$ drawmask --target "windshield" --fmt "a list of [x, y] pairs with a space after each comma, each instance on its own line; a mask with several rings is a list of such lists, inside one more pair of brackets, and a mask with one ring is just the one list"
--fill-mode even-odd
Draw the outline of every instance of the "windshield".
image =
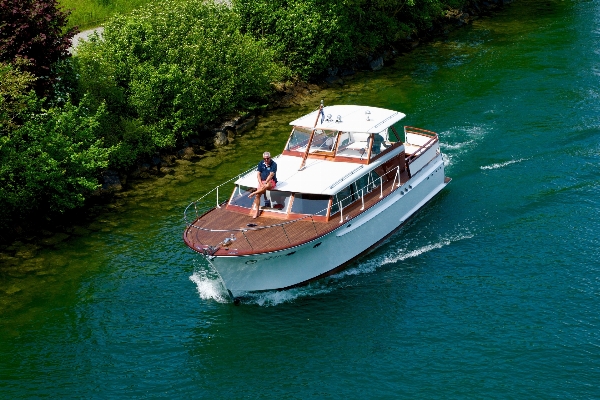
[[313, 141], [312, 140], [310, 151], [313, 152], [332, 152], [336, 143], [337, 135], [337, 131], [317, 129], [314, 134]]
[[286, 150], [295, 151], [305, 151], [312, 130], [305, 128], [294, 127], [287, 145]]
[[[337, 139], [338, 132], [334, 130], [330, 130], [316, 129], [311, 143], [310, 150], [311, 153], [318, 152], [333, 152]], [[292, 151], [305, 152], [313, 129], [298, 127], [294, 127], [287, 145], [286, 150]]]

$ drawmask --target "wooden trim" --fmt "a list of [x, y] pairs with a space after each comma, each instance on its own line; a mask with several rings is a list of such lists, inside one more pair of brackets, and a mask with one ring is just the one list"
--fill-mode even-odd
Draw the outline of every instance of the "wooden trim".
[[287, 155], [291, 156], [302, 157], [303, 153], [301, 152], [288, 150], [284, 150], [282, 153], [282, 155]]
[[351, 157], [337, 156], [331, 161], [338, 162], [348, 162], [358, 164], [368, 164], [368, 160], [364, 158], [362, 159]]
[[285, 149], [287, 149], [289, 145], [289, 143], [291, 139], [292, 135], [294, 131], [295, 126], [293, 126], [287, 141], [286, 140], [286, 145], [284, 147], [284, 152], [286, 151]]
[[369, 164], [371, 161], [371, 154], [374, 141], [374, 135], [372, 132], [369, 137], [369, 146], [366, 159], [368, 160], [367, 164]]
[[397, 143], [402, 143], [402, 142], [393, 124], [392, 126], [391, 124], [390, 128], [391, 128], [393, 133], [397, 140], [396, 144]]
[[338, 130], [337, 132], [336, 141], [333, 154], [334, 156], [335, 157], [337, 153], [339, 142], [341, 136], [343, 132]]
[[304, 155], [303, 155], [301, 164], [299, 170], [301, 170], [304, 168], [306, 160], [310, 151], [310, 150], [318, 122], [319, 118], [323, 112], [323, 102], [321, 102], [321, 104], [317, 113], [316, 119], [310, 136], [307, 145]]

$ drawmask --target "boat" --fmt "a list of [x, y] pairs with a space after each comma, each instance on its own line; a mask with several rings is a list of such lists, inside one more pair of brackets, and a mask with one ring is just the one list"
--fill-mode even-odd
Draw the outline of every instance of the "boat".
[[[257, 166], [244, 172], [213, 189], [187, 207], [184, 212], [185, 228], [183, 238], [187, 246], [205, 257], [218, 273], [226, 289], [233, 296], [255, 291], [282, 290], [304, 285], [340, 271], [355, 259], [374, 249], [402, 225], [450, 182], [444, 171], [444, 164], [437, 133], [425, 129], [397, 125], [406, 115], [400, 112], [376, 107], [353, 105], [322, 105], [315, 110], [291, 122], [291, 132], [282, 153], [272, 159], [277, 163], [277, 186], [260, 197], [258, 211], [254, 199], [248, 196], [257, 188]], [[258, 218], [252, 217], [260, 211]]]

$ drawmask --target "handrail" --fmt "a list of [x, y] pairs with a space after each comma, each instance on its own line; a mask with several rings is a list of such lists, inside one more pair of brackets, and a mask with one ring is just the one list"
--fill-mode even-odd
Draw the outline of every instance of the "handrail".
[[438, 136], [435, 132], [420, 128], [406, 126], [404, 127], [405, 133], [405, 143], [410, 144], [406, 136], [407, 133], [423, 136], [431, 138], [427, 142], [422, 145], [414, 145], [419, 147], [414, 153], [409, 156], [407, 160], [407, 164], [409, 165], [418, 157], [428, 149], [434, 142], [438, 141]]
[[[225, 182], [221, 183], [198, 199], [192, 202], [185, 208], [184, 213], [184, 220], [188, 225], [188, 218], [187, 214], [189, 209], [193, 204], [194, 207], [196, 220], [199, 216], [198, 207], [198, 203], [202, 202], [207, 197], [216, 191], [216, 207], [220, 209], [219, 194], [219, 188], [251, 172], [256, 167], [253, 167], [241, 173]], [[208, 206], [203, 209], [201, 209], [202, 213], [203, 213], [213, 208], [213, 207]]]
[[[241, 233], [252, 251], [254, 251], [253, 241], [251, 232], [274, 228], [281, 228], [286, 239], [289, 245], [295, 245], [290, 238], [286, 229], [291, 224], [305, 220], [312, 222], [316, 237], [319, 233], [313, 216], [326, 213], [328, 207], [313, 214], [306, 215], [290, 221], [285, 221], [271, 225], [228, 229], [213, 229], [202, 227], [186, 221], [188, 229], [193, 228], [206, 232], [217, 233], [231, 233], [231, 239], [236, 240], [234, 234], [236, 232]], [[354, 193], [340, 200], [338, 204], [340, 215], [339, 224], [345, 223], [344, 217], [348, 218], [344, 212], [345, 209], [359, 201], [358, 197], [344, 207], [344, 202], [351, 197], [360, 193], [360, 200], [362, 203], [358, 213], [351, 218], [353, 219], [364, 212], [364, 196], [378, 188], [375, 184], [378, 179], [381, 192], [379, 199], [383, 198], [384, 177], [390, 181], [388, 177], [390, 173], [394, 173], [394, 178], [390, 190], [390, 194], [401, 185], [400, 178], [400, 166], [395, 166], [396, 172], [392, 169], [376, 179], [367, 183], [367, 185], [359, 189]], [[222, 246], [226, 246], [231, 242], [227, 238], [218, 243], [201, 243], [204, 249], [202, 251], [206, 254], [211, 256]], [[369, 185], [373, 187], [369, 191]]]
[[[205, 228], [189, 223], [187, 225], [196, 229], [211, 232], [241, 232], [254, 231], [276, 227], [282, 226], [300, 221], [307, 218], [311, 218], [314, 221], [313, 217], [318, 215], [327, 211], [327, 207], [313, 214], [309, 214], [290, 221], [285, 221], [280, 223], [264, 226], [230, 229], [215, 229]], [[399, 177], [399, 166], [395, 166], [396, 172], [394, 180], [392, 184], [392, 192], [394, 185], [399, 186], [400, 186], [400, 181], [396, 184], [396, 177]], [[376, 179], [379, 180], [381, 189], [383, 190], [383, 177], [393, 171], [392, 169]], [[344, 209], [343, 202], [352, 196], [352, 194], [338, 201], [338, 204], [342, 204], [340, 208], [340, 213]], [[367, 183], [367, 185], [359, 190], [362, 192], [361, 197], [364, 197], [364, 192], [361, 191], [373, 183]], [[353, 202], [347, 205], [355, 203]], [[374, 188], [378, 186], [374, 186]]]

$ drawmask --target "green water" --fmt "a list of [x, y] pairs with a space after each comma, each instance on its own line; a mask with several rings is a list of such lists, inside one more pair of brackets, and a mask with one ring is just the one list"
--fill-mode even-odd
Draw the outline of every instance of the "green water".
[[[600, 398], [600, 362], [600, 181], [600, 1], [518, 1], [493, 18], [481, 19], [450, 36], [422, 46], [378, 72], [353, 77], [342, 87], [324, 91], [305, 104], [267, 114], [253, 131], [195, 163], [180, 163], [173, 175], [136, 184], [96, 219], [56, 236], [47, 236], [42, 246], [24, 242], [2, 252], [0, 272], [0, 398], [50, 397], [107, 398], [117, 397], [202, 398]], [[188, 203], [258, 160], [263, 150], [280, 153], [289, 132], [287, 122], [315, 107], [322, 97], [326, 104], [345, 103], [394, 108], [407, 114], [405, 124], [438, 131], [452, 183], [385, 245], [336, 276], [304, 288], [249, 296], [239, 308], [229, 302], [213, 271], [182, 243], [182, 211]]]

